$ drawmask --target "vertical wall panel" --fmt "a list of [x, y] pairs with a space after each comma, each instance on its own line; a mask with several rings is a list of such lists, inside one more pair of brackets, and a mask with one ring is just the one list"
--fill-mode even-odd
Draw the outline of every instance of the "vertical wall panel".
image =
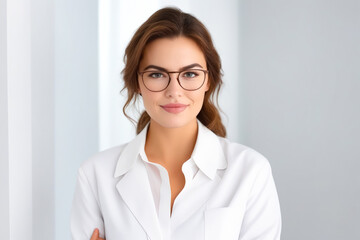
[[7, 63], [8, 105], [8, 138], [9, 150], [8, 156], [9, 162], [9, 178], [10, 196], [9, 200], [10, 222], [10, 240], [32, 239], [32, 150], [31, 119], [31, 42], [30, 44], [31, 32], [30, 0], [14, 0], [12, 1], [7, 1]]
[[31, 0], [31, 82], [32, 104], [32, 157], [33, 211], [33, 240], [49, 240], [54, 239], [55, 235], [54, 230], [55, 226], [55, 213], [54, 166], [54, 112], [54, 40], [53, 1], [49, 0], [45, 1], [41, 0]]
[[0, 0], [0, 190], [1, 194], [0, 201], [0, 236], [5, 239], [10, 239], [9, 209], [9, 170], [8, 147], [8, 104], [7, 97], [8, 99], [7, 86], [7, 7], [6, 0]]
[[76, 182], [77, 170], [82, 162], [98, 151], [98, 117], [98, 5], [98, 1], [94, 0], [89, 1], [85, 0], [76, 1], [64, 0], [55, 0], [55, 108], [55, 208], [56, 240], [70, 239], [70, 211]]

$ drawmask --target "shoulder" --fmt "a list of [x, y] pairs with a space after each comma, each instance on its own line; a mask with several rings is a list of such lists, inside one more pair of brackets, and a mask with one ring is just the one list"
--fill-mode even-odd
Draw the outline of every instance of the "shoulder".
[[243, 145], [239, 143], [233, 142], [225, 138], [219, 137], [219, 141], [228, 164], [228, 168], [234, 168], [240, 170], [244, 170], [247, 172], [251, 172], [255, 173], [265, 168], [271, 169], [270, 164], [267, 158], [257, 151], [247, 146]]
[[128, 143], [120, 145], [118, 145], [95, 154], [88, 159], [83, 162], [78, 170], [84, 172], [84, 174], [90, 177], [95, 175], [102, 174], [106, 173], [106, 175], [112, 176], [115, 170], [117, 162], [119, 158], [119, 157]]

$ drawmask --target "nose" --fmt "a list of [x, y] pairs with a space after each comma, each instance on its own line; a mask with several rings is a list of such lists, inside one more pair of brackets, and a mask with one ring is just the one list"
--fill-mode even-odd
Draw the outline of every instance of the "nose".
[[165, 91], [166, 96], [169, 97], [181, 97], [183, 92], [183, 90], [179, 83], [177, 79], [178, 73], [169, 73], [170, 78], [170, 82], [168, 86]]

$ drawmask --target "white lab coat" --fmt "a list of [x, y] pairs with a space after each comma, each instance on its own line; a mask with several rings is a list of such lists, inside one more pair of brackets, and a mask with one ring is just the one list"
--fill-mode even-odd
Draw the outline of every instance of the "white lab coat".
[[[77, 185], [74, 197], [71, 218], [71, 230], [73, 240], [89, 240], [94, 229], [99, 228], [101, 237], [105, 236], [107, 240], [140, 240], [144, 239], [161, 240], [236, 240], [279, 240], [281, 229], [281, 216], [278, 198], [269, 163], [262, 155], [247, 147], [217, 136], [205, 127], [198, 120], [198, 138], [191, 159], [198, 170], [191, 178], [185, 171], [186, 183], [184, 189], [178, 196], [174, 204], [172, 215], [170, 217], [169, 202], [162, 199], [158, 205], [154, 204], [154, 197], [147, 171], [146, 164], [140, 156], [144, 151], [147, 127], [132, 142], [99, 153], [82, 164], [79, 170]], [[169, 214], [163, 214], [164, 210]]]

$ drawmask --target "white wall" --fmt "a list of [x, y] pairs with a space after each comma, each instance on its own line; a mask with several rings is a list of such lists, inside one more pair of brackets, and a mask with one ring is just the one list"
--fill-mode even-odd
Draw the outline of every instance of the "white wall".
[[244, 111], [244, 142], [258, 150], [270, 159], [279, 193], [283, 217], [283, 239], [316, 240], [360, 239], [359, 225], [360, 203], [360, 120], [360, 2], [355, 0], [332, 1], [322, 0], [288, 1], [259, 1], [243, 0], [242, 5], [242, 71]]
[[0, 190], [2, 197], [0, 197], [0, 236], [3, 236], [4, 239], [10, 239], [10, 225], [9, 218], [10, 214], [9, 203], [9, 179], [8, 136], [8, 108], [7, 77], [7, 4], [6, 0], [0, 0]]
[[[7, 1], [7, 75], [5, 80], [7, 83], [7, 99], [8, 137], [7, 141], [8, 149], [8, 154], [9, 198], [9, 231], [10, 239], [23, 239], [32, 236], [32, 169], [31, 165], [32, 161], [31, 124], [31, 67], [30, 60], [31, 56], [30, 37], [31, 22], [30, 3], [26, 0], [13, 1]], [[19, 4], [23, 7], [18, 8]]]
[[53, 138], [53, 120], [52, 116], [53, 102], [53, 47], [51, 38], [52, 34], [52, 8], [51, 1], [42, 4], [38, 1], [19, 0], [1, 1], [1, 35], [0, 39], [1, 59], [0, 65], [1, 73], [1, 102], [0, 106], [1, 122], [1, 206], [6, 208], [1, 213], [1, 238], [14, 240], [27, 239], [52, 239], [54, 235], [54, 210], [53, 169], [54, 165]]

